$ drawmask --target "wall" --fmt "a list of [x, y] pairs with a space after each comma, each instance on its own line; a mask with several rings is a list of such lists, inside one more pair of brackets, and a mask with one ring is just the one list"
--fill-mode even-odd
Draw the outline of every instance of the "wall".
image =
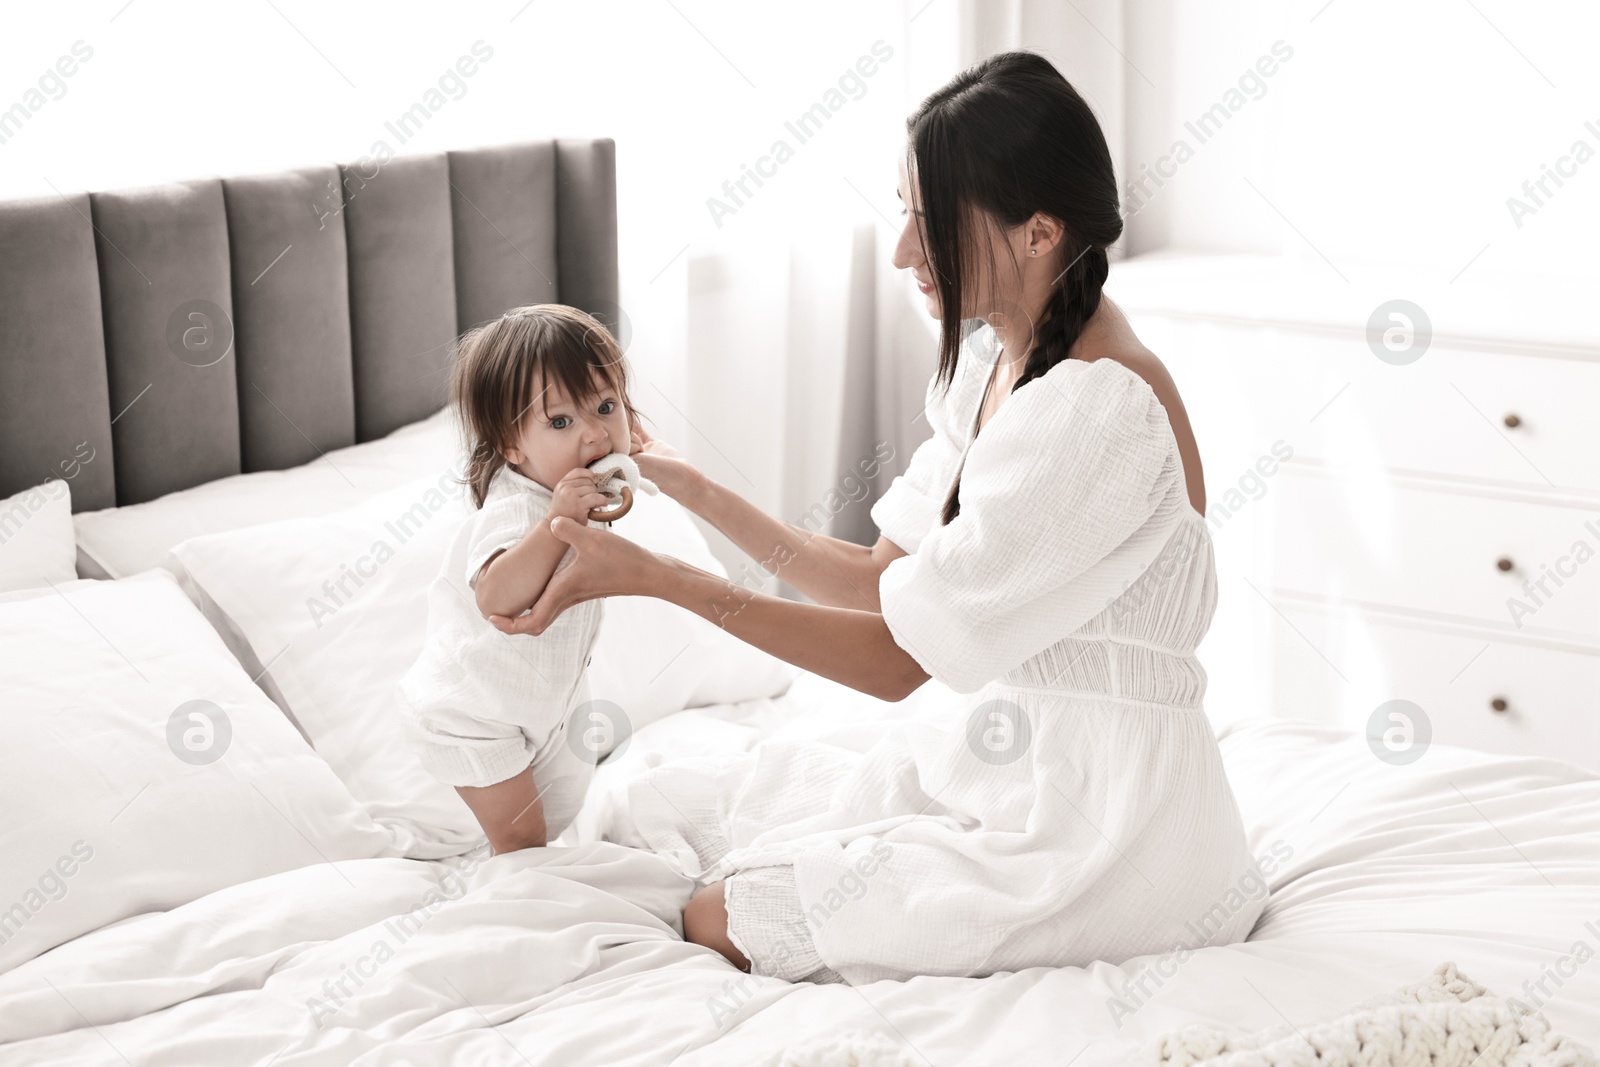
[[[1123, 251], [1133, 254], [1159, 249], [1268, 252], [1329, 261], [1346, 276], [1384, 262], [1414, 264], [1446, 281], [1467, 269], [1530, 275], [1600, 274], [1594, 243], [1600, 232], [1600, 159], [1563, 165], [1575, 173], [1518, 224], [1506, 202], [1513, 195], [1531, 204], [1521, 186], [1561, 160], [1579, 139], [1600, 153], [1600, 76], [1591, 53], [1600, 32], [1600, 7], [1580, 0], [1402, 0], [1233, 0], [1202, 4], [1171, 0], [1124, 0], [1127, 59], [1148, 77], [1129, 77], [1125, 177], [1135, 178], [1185, 139], [1194, 152], [1131, 220]], [[1202, 143], [1185, 127], [1226, 95], [1277, 40], [1293, 52], [1259, 88], [1250, 83], [1219, 133]]]

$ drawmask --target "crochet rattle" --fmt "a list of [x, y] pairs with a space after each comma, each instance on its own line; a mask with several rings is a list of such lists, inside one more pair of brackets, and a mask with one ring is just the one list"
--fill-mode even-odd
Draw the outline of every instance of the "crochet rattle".
[[587, 466], [597, 474], [597, 488], [608, 497], [620, 496], [621, 503], [609, 509], [602, 507], [591, 509], [589, 519], [593, 521], [614, 522], [628, 513], [632, 506], [635, 490], [642, 489], [649, 494], [658, 494], [658, 488], [652, 481], [643, 477], [636, 462], [628, 455], [621, 453], [613, 453], [596, 460]]

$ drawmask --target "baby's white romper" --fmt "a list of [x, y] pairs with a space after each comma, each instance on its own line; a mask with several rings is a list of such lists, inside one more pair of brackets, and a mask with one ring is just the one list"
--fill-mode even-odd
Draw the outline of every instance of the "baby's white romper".
[[541, 635], [506, 635], [479, 614], [474, 593], [477, 572], [495, 553], [518, 544], [537, 523], [547, 520], [553, 493], [507, 466], [492, 479], [483, 507], [460, 529], [428, 594], [428, 632], [421, 655], [399, 685], [407, 736], [424, 767], [440, 781], [453, 786], [488, 786], [507, 779], [532, 766], [534, 782], [543, 800], [547, 839], [552, 841], [569, 825], [581, 805], [598, 756], [581, 748], [582, 738], [569, 739], [569, 716], [589, 698], [586, 669], [603, 613], [603, 599], [588, 600], [565, 610]]

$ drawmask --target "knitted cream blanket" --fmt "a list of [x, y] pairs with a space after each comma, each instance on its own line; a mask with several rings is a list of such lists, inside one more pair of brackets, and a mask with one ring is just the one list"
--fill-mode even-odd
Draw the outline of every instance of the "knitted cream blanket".
[[1163, 1036], [1149, 1049], [1143, 1062], [1153, 1067], [1598, 1067], [1594, 1054], [1583, 1045], [1553, 1032], [1545, 1016], [1515, 1001], [1492, 995], [1457, 970], [1453, 963], [1443, 963], [1424, 981], [1393, 994], [1374, 998], [1325, 1021], [1300, 1027], [1278, 1026], [1240, 1039], [1202, 1025]]

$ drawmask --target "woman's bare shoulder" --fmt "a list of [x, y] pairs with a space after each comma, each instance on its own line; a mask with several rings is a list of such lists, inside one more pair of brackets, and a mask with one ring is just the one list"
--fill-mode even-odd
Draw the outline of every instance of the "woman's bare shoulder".
[[1152, 352], [1139, 345], [1123, 351], [1109, 354], [1106, 358], [1112, 358], [1136, 373], [1149, 384], [1158, 399], [1168, 411], [1170, 419], [1174, 414], [1183, 412], [1183, 404], [1175, 382], [1162, 361]]
[[1184, 463], [1190, 498], [1197, 511], [1204, 512], [1204, 492], [1202, 466], [1198, 448], [1186, 410], [1174, 379], [1158, 356], [1139, 341], [1119, 309], [1106, 299], [1075, 347], [1072, 356], [1091, 362], [1100, 359], [1112, 359], [1136, 373], [1148, 384], [1165, 410]]
[[1072, 348], [1072, 357], [1087, 362], [1110, 359], [1128, 368], [1146, 381], [1171, 416], [1183, 408], [1175, 382], [1157, 355], [1141, 343], [1119, 312], [1113, 316], [1104, 315], [1106, 308], [1102, 307]]

